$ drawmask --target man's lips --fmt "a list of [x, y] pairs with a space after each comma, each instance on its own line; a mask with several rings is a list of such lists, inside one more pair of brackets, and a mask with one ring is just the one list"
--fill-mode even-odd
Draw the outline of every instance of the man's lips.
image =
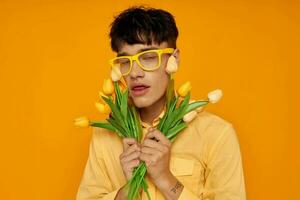
[[150, 87], [148, 86], [136, 86], [132, 88], [132, 90], [139, 91]]
[[139, 96], [143, 95], [148, 92], [148, 91], [150, 87], [151, 86], [141, 84], [137, 84], [133, 86], [132, 85], [131, 90], [133, 95], [135, 96]]
[[131, 87], [131, 90], [141, 90], [149, 87], [151, 87], [147, 85], [142, 83], [133, 83]]

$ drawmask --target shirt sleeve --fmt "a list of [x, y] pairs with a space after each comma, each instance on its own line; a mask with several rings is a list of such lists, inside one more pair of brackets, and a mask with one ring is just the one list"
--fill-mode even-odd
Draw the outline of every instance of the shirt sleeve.
[[101, 143], [99, 145], [99, 139], [97, 129], [93, 128], [92, 138], [90, 143], [88, 160], [87, 161], [84, 172], [77, 194], [76, 200], [112, 200], [117, 196], [118, 191], [121, 187], [114, 190], [112, 189], [112, 185], [109, 178], [102, 155]]
[[208, 152], [208, 160], [207, 167], [205, 173], [205, 182], [203, 191], [201, 192], [199, 196], [193, 193], [187, 188], [185, 187], [180, 195], [178, 200], [246, 200], [246, 196], [245, 189], [243, 172], [241, 155], [238, 140], [236, 135], [235, 130], [231, 124], [224, 128], [222, 132], [216, 137], [212, 138], [214, 141]]

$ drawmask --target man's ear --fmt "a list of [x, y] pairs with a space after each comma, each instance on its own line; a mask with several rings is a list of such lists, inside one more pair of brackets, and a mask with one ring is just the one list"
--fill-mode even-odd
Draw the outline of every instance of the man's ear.
[[178, 66], [180, 62], [180, 50], [176, 48], [172, 54], [176, 59]]

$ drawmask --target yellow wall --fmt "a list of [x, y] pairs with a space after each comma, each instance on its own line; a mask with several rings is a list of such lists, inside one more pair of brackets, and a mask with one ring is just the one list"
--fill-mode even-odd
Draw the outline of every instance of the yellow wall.
[[296, 126], [299, 109], [299, 73], [299, 47], [300, 43], [299, 16], [300, 4], [295, 1], [232, 1], [228, 2], [192, 1], [95, 1], [73, 1], [69, 0], [45, 1], [2, 1], [0, 3], [0, 87], [1, 96], [0, 109], [1, 134], [0, 145], [0, 199], [11, 200], [27, 199], [60, 200], [74, 199], [81, 178], [88, 154], [88, 147], [92, 129], [75, 129], [72, 124], [72, 119], [84, 114], [94, 119], [104, 119], [97, 112], [93, 104], [96, 99], [104, 77], [108, 76], [108, 67], [107, 60], [115, 55], [110, 50], [108, 37], [109, 25], [114, 14], [136, 3], [144, 3], [169, 10], [175, 15], [180, 32], [178, 44], [182, 54], [180, 69], [176, 76], [177, 85], [189, 79], [193, 85], [193, 98], [202, 98], [212, 89], [223, 88], [224, 98], [216, 105], [210, 105], [207, 109], [232, 122], [236, 127], [242, 151], [248, 199], [254, 200], [277, 199], [297, 199], [299, 187], [298, 183], [300, 166], [299, 160], [299, 130]]

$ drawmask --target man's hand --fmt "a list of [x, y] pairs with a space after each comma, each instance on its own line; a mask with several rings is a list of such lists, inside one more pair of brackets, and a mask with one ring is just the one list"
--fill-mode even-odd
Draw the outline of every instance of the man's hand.
[[132, 177], [133, 169], [139, 165], [140, 163], [140, 158], [139, 160], [140, 152], [140, 146], [136, 140], [132, 138], [125, 138], [121, 141], [123, 141], [123, 152], [124, 153], [120, 154], [120, 161], [123, 171], [124, 174], [127, 180], [127, 181]]
[[146, 163], [147, 168], [147, 172], [150, 176], [154, 183], [162, 193], [167, 200], [173, 200], [178, 199], [182, 191], [184, 186], [174, 177], [169, 168], [171, 143], [160, 131], [156, 129], [150, 128], [149, 131], [145, 137], [144, 141], [141, 147], [141, 152], [140, 159]]
[[[139, 157], [141, 153], [139, 152], [141, 151], [140, 146], [136, 140], [132, 138], [123, 138], [122, 143], [123, 141], [123, 152], [119, 157], [123, 172], [128, 182], [132, 176], [134, 168], [138, 166], [139, 165], [141, 161], [140, 161]], [[120, 188], [115, 198], [115, 200], [123, 200], [127, 199], [127, 194], [125, 190], [125, 189], [124, 185], [122, 188]], [[140, 189], [140, 195], [142, 191], [142, 189]]]
[[147, 171], [153, 181], [157, 181], [159, 177], [161, 177], [170, 173], [169, 167], [170, 153], [171, 143], [160, 131], [156, 129], [150, 128], [149, 131], [145, 137], [144, 141], [141, 147], [141, 152], [140, 159], [146, 163], [147, 167]]

